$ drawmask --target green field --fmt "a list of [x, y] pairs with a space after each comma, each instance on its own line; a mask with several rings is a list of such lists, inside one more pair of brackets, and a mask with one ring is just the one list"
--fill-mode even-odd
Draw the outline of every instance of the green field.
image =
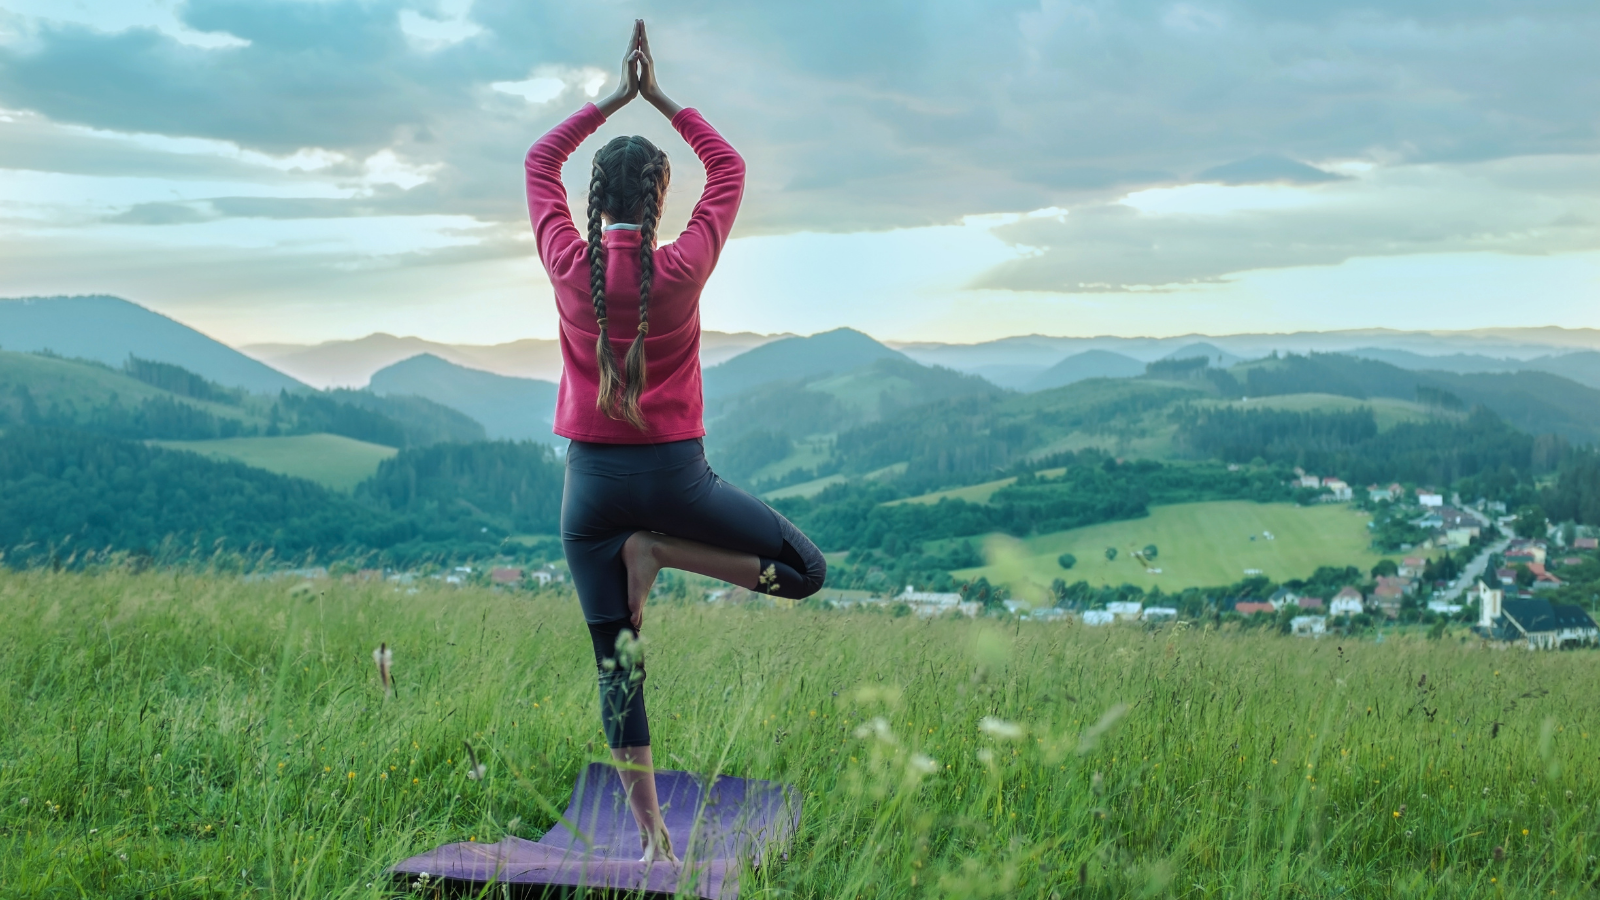
[[[1314, 641], [1206, 628], [1082, 627], [699, 605], [649, 607], [644, 630], [652, 644], [649, 706], [657, 761], [681, 769], [785, 780], [805, 797], [797, 843], [741, 883], [744, 898], [1052, 898], [1593, 897], [1600, 832], [1600, 705], [1593, 703], [1600, 653], [1491, 652], [1460, 636]], [[380, 583], [244, 581], [236, 576], [120, 570], [93, 575], [0, 569], [0, 716], [0, 896], [24, 898], [389, 898], [420, 895], [384, 877], [387, 865], [445, 842], [542, 835], [585, 764], [608, 757], [599, 731], [593, 660], [579, 611], [571, 596], [449, 589], [424, 581], [414, 596]], [[370, 658], [380, 640], [392, 647], [397, 691], [386, 698]], [[471, 742], [487, 769], [484, 779], [468, 779], [462, 741]]]
[[[1367, 516], [1345, 504], [1331, 504], [1308, 507], [1240, 501], [1218, 501], [1151, 507], [1150, 515], [1142, 519], [1112, 522], [1022, 539], [992, 537], [985, 543], [992, 565], [953, 573], [958, 578], [986, 577], [992, 582], [1010, 584], [1021, 597], [1042, 591], [1055, 578], [1099, 584], [1132, 584], [1170, 591], [1186, 587], [1228, 585], [1245, 578], [1247, 569], [1257, 569], [1276, 581], [1307, 577], [1320, 565], [1354, 565], [1366, 570], [1383, 557], [1368, 549]], [[1131, 554], [1149, 544], [1157, 545], [1159, 574], [1150, 573]], [[1063, 552], [1075, 555], [1079, 561], [1073, 570], [1062, 570], [1056, 561]], [[1105, 550], [1112, 546], [1120, 551], [1115, 561], [1106, 561]]]
[[1449, 414], [1412, 402], [1393, 398], [1379, 397], [1360, 399], [1329, 394], [1307, 393], [1261, 397], [1238, 401], [1217, 401], [1213, 405], [1240, 409], [1269, 409], [1299, 412], [1346, 412], [1364, 407], [1372, 409], [1379, 430], [1383, 431], [1403, 422], [1423, 421]]
[[380, 463], [398, 453], [397, 449], [330, 434], [312, 434], [291, 436], [238, 438], [199, 441], [153, 441], [149, 443], [169, 448], [187, 450], [214, 457], [230, 459], [278, 473], [310, 480], [336, 490], [349, 491], [362, 481], [375, 474]]

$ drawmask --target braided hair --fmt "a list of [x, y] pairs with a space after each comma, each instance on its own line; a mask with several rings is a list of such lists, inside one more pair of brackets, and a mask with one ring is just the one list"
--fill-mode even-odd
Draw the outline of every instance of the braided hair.
[[[647, 427], [639, 402], [646, 383], [645, 341], [648, 330], [649, 297], [653, 279], [653, 251], [660, 212], [671, 173], [666, 154], [642, 136], [617, 137], [601, 148], [594, 158], [588, 201], [588, 253], [591, 271], [591, 295], [599, 332], [595, 349], [600, 378], [596, 406], [610, 418], [622, 418], [641, 431]], [[606, 279], [606, 257], [603, 245], [602, 213], [617, 222], [637, 223], [640, 227], [639, 327], [621, 366], [610, 343], [605, 295]]]

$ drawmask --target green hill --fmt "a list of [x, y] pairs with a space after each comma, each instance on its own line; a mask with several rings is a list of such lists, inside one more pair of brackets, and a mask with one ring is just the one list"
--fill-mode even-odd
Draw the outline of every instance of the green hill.
[[764, 344], [705, 370], [703, 374], [703, 389], [708, 404], [770, 383], [810, 378], [829, 373], [844, 373], [880, 359], [909, 360], [906, 356], [853, 329], [840, 328], [807, 337], [788, 338]]
[[396, 455], [396, 448], [363, 442], [332, 434], [310, 434], [278, 437], [252, 437], [197, 441], [155, 441], [151, 443], [175, 450], [186, 450], [214, 458], [232, 460], [279, 474], [309, 480], [334, 490], [349, 492], [376, 473], [381, 462]]
[[1143, 374], [1145, 367], [1143, 363], [1131, 357], [1105, 350], [1089, 350], [1069, 356], [1030, 379], [1024, 389], [1030, 392], [1060, 387], [1093, 378], [1126, 378]]
[[[1009, 584], [1020, 596], [1042, 595], [1053, 579], [1116, 585], [1126, 583], [1170, 592], [1187, 587], [1232, 584], [1258, 571], [1275, 581], [1308, 577], [1320, 566], [1354, 565], [1366, 572], [1382, 557], [1369, 549], [1368, 517], [1345, 505], [1296, 506], [1291, 504], [1241, 501], [1214, 501], [1151, 507], [1146, 518], [1105, 523], [1024, 538], [990, 537], [983, 547], [988, 564], [951, 573], [958, 579], [988, 578], [990, 582]], [[1132, 551], [1153, 544], [1159, 549], [1150, 571], [1133, 557]], [[1070, 570], [1061, 569], [1057, 559], [1071, 553], [1079, 562]], [[1114, 562], [1106, 560], [1107, 547], [1120, 550]]]
[[551, 431], [558, 387], [553, 382], [506, 376], [456, 365], [431, 354], [421, 354], [391, 365], [373, 374], [368, 389], [380, 395], [415, 395], [455, 409], [479, 422], [490, 439], [533, 440], [549, 443], [556, 441]]
[[128, 301], [108, 296], [74, 296], [0, 299], [0, 349], [28, 352], [49, 351], [64, 356], [95, 360], [119, 367], [131, 356], [179, 365], [223, 386], [242, 388], [257, 394], [275, 394], [282, 390], [307, 389], [302, 383], [184, 325]]

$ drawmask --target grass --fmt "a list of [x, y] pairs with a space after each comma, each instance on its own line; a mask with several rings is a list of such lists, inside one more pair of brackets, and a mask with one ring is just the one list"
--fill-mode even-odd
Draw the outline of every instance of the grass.
[[397, 454], [397, 449], [330, 434], [313, 434], [292, 436], [235, 438], [200, 441], [153, 441], [149, 443], [170, 448], [188, 450], [210, 456], [235, 460], [281, 474], [308, 479], [335, 490], [348, 491], [377, 472], [381, 462]]
[[[657, 760], [672, 767], [786, 780], [805, 794], [804, 823], [787, 859], [745, 879], [744, 897], [1593, 897], [1600, 789], [1600, 707], [1592, 702], [1600, 653], [1490, 652], [1472, 641], [1315, 642], [1194, 627], [1155, 631], [699, 606], [650, 608], [645, 632], [656, 648], [649, 687]], [[98, 575], [0, 570], [0, 604], [9, 622], [0, 644], [0, 896], [379, 898], [407, 893], [384, 878], [385, 866], [441, 842], [542, 834], [585, 763], [601, 758], [592, 658], [571, 596], [425, 587], [413, 596], [380, 584], [246, 582], [233, 576], [108, 568]], [[393, 647], [397, 692], [385, 699], [369, 656], [381, 640]], [[489, 770], [481, 782], [467, 779], [461, 741], [472, 741]]]
[[1449, 414], [1412, 402], [1393, 398], [1379, 397], [1361, 399], [1329, 394], [1307, 393], [1250, 398], [1240, 401], [1217, 401], [1212, 405], [1243, 409], [1269, 409], [1300, 412], [1346, 412], [1364, 407], [1372, 409], [1379, 431], [1385, 431], [1402, 422], [1423, 422]]
[[[1365, 570], [1384, 557], [1369, 549], [1368, 517], [1343, 504], [1302, 507], [1291, 504], [1264, 504], [1247, 501], [1214, 501], [1152, 507], [1147, 518], [1106, 523], [1021, 539], [991, 537], [985, 545], [992, 564], [954, 573], [957, 578], [987, 577], [991, 582], [1012, 584], [1014, 591], [1041, 590], [1056, 578], [1100, 584], [1131, 584], [1168, 590], [1235, 583], [1246, 576], [1246, 569], [1258, 569], [1275, 581], [1307, 577], [1320, 565], [1355, 565]], [[1150, 573], [1131, 553], [1149, 544], [1157, 545], [1159, 574]], [[1079, 561], [1072, 570], [1062, 570], [1056, 560], [1063, 553], [1072, 553]], [[1105, 550], [1112, 546], [1120, 551], [1115, 561], [1106, 561]], [[1271, 532], [1275, 539], [1268, 541], [1263, 532]]]
[[64, 359], [0, 350], [0, 409], [13, 400], [11, 394], [17, 386], [26, 387], [40, 409], [47, 410], [57, 407], [86, 409], [107, 404], [115, 399], [126, 406], [136, 406], [146, 400], [160, 397], [191, 406], [223, 419], [236, 419], [246, 425], [264, 425], [263, 419], [245, 408], [177, 396], [147, 384], [117, 370], [81, 360]]

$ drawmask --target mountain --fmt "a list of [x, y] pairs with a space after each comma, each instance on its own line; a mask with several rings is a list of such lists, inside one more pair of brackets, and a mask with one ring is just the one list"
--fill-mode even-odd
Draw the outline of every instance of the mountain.
[[[529, 338], [493, 345], [445, 344], [416, 337], [399, 337], [381, 332], [355, 340], [330, 341], [312, 345], [282, 344], [247, 344], [239, 350], [320, 388], [365, 386], [377, 370], [425, 353], [458, 366], [519, 378], [559, 381], [562, 365], [558, 340]], [[767, 335], [748, 332], [728, 333], [709, 331], [701, 333], [701, 365], [712, 366], [750, 349], [791, 335]]]
[[1089, 350], [1068, 357], [1030, 379], [1024, 389], [1028, 392], [1060, 387], [1091, 378], [1118, 378], [1133, 377], [1144, 373], [1145, 364], [1131, 357], [1105, 350]]
[[1600, 352], [1592, 351], [1581, 351], [1562, 355], [1542, 357], [1529, 361], [1528, 366], [1563, 377], [1592, 388], [1600, 389]]
[[422, 354], [385, 367], [371, 375], [370, 390], [379, 395], [416, 395], [459, 411], [481, 423], [490, 439], [533, 440], [550, 443], [556, 439], [551, 431], [558, 385], [549, 381], [511, 377], [460, 366], [430, 354]]
[[1207, 359], [1208, 365], [1218, 368], [1227, 368], [1243, 361], [1242, 357], [1228, 352], [1208, 342], [1200, 342], [1186, 345], [1165, 355], [1162, 359], [1169, 360], [1191, 359], [1202, 357]]
[[854, 329], [841, 328], [807, 337], [791, 337], [764, 344], [705, 370], [703, 374], [704, 394], [708, 402], [731, 396], [768, 383], [805, 378], [831, 372], [841, 373], [856, 369], [877, 359], [896, 359], [910, 361], [906, 356]]
[[0, 349], [28, 352], [50, 351], [65, 357], [95, 360], [114, 367], [122, 365], [130, 356], [177, 365], [223, 386], [241, 388], [253, 393], [275, 394], [284, 389], [299, 390], [306, 386], [295, 379], [167, 317], [120, 298], [105, 296], [75, 296], [10, 299], [0, 299]]

